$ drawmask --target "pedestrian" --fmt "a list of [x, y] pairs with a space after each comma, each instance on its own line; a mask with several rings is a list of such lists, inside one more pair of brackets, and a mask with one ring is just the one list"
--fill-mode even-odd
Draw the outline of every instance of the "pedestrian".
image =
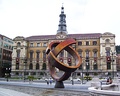
[[112, 78], [110, 76], [107, 80], [106, 84], [112, 84]]
[[109, 80], [109, 84], [112, 84], [112, 78], [110, 76]]
[[47, 85], [49, 85], [49, 81], [47, 80], [46, 79]]
[[109, 78], [108, 76], [106, 83], [108, 86], [109, 82]]
[[72, 85], [74, 85], [74, 81], [72, 79]]
[[52, 81], [50, 77], [50, 84], [52, 84]]

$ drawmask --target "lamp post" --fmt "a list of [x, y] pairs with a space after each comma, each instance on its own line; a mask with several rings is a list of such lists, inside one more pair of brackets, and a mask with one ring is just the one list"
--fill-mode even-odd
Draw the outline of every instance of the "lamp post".
[[10, 72], [11, 69], [10, 68], [6, 68], [6, 79], [8, 83], [8, 79]]
[[82, 85], [83, 83], [83, 64], [85, 63], [82, 63], [81, 67], [82, 65]]
[[85, 59], [86, 63], [86, 67], [87, 73], [86, 72], [87, 78], [87, 82], [88, 80], [88, 73], [89, 61], [89, 57], [86, 57], [86, 61]]
[[27, 58], [25, 58], [24, 61], [24, 83], [25, 81], [26, 69]]
[[88, 80], [88, 62], [86, 62], [87, 72], [87, 82]]
[[111, 51], [112, 58], [111, 62], [112, 60], [112, 68], [113, 80], [114, 78], [114, 65], [113, 63], [114, 61], [113, 57], [114, 55], [116, 53]]

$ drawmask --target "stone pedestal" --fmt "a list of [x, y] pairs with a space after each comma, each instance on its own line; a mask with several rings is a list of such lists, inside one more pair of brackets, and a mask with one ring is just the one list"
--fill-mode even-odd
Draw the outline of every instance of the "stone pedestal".
[[56, 81], [55, 86], [55, 88], [64, 88], [64, 86], [63, 81]]

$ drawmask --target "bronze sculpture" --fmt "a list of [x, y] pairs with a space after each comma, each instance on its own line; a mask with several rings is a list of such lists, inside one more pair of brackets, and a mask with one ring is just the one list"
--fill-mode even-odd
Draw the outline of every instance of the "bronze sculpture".
[[[72, 38], [68, 39], [64, 40], [66, 41], [61, 42], [55, 41], [57, 42], [51, 42], [47, 48], [46, 51], [47, 56], [48, 60], [48, 65], [51, 77], [55, 80], [56, 80], [56, 83], [55, 88], [64, 88], [63, 81], [68, 79], [71, 75], [72, 71], [73, 72], [78, 68], [79, 68], [82, 62], [82, 60], [78, 54], [70, 45], [74, 44], [77, 42], [73, 39]], [[75, 60], [76, 65], [74, 66], [70, 66], [66, 64], [65, 65], [62, 61], [61, 63], [57, 57], [62, 50], [66, 50], [68, 53], [72, 55]], [[64, 73], [61, 77], [57, 76], [56, 71], [55, 67], [56, 68], [58, 68], [58, 69], [63, 71]]]

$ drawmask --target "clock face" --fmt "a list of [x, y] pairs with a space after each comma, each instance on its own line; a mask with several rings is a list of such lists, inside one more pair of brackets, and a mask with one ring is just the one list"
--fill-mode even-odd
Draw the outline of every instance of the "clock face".
[[61, 34], [56, 37], [58, 38], [64, 38], [66, 37], [62, 34]]
[[60, 38], [65, 38], [65, 36], [64, 35], [60, 35]]

